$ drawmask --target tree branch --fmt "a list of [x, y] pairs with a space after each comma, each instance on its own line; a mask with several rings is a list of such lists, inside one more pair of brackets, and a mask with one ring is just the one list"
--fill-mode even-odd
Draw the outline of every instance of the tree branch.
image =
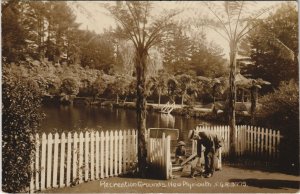
[[134, 34], [134, 30], [132, 35], [130, 28], [129, 30], [128, 26], [124, 23], [124, 21], [116, 16], [117, 15], [112, 14], [116, 20], [120, 23], [130, 36], [129, 37], [133, 42], [137, 49], [138, 45], [138, 40], [135, 33]]
[[146, 43], [145, 48], [149, 48], [149, 46], [153, 40], [153, 39], [156, 35], [157, 34], [158, 34], [161, 29], [162, 31], [163, 25], [165, 21], [163, 21], [160, 23], [161, 24], [157, 26], [155, 30], [154, 28], [154, 30], [150, 36], [149, 37], [147, 42], [146, 40]]
[[[226, 12], [229, 24], [230, 35], [232, 35], [231, 22], [229, 15], [229, 5], [228, 4], [229, 2], [225, 2], [225, 5], [227, 3], [227, 5], [225, 9], [226, 9]], [[230, 39], [232, 38], [231, 36]]]
[[145, 48], [149, 48], [148, 49], [152, 46], [154, 45], [152, 44], [155, 40], [156, 39], [158, 38], [160, 34], [158, 33], [161, 32], [164, 30], [165, 27], [166, 29], [167, 25], [164, 26], [160, 27], [162, 28], [157, 28], [157, 29], [156, 33], [151, 34], [151, 38], [150, 36], [148, 40], [146, 43], [146, 44]]
[[144, 47], [146, 36], [145, 26], [146, 24], [146, 20], [148, 12], [148, 6], [150, 6], [150, 5], [148, 1], [147, 2], [144, 18], [142, 19], [144, 19], [143, 23], [143, 27], [142, 31], [143, 29], [143, 35], [142, 44]]
[[220, 18], [211, 8], [207, 3], [205, 3], [209, 10], [214, 14], [216, 18], [220, 21], [224, 28], [224, 30], [229, 38], [231, 37], [230, 34], [227, 29], [225, 24], [224, 23]]
[[216, 32], [226, 40], [229, 42], [229, 38], [225, 36], [220, 32], [214, 28], [212, 27], [214, 26], [207, 26]]
[[236, 35], [237, 28], [239, 21], [242, 9], [243, 9], [244, 2], [243, 0], [239, 13], [238, 18], [236, 22], [235, 30], [234, 35], [234, 39], [238, 38]]
[[[132, 18], [134, 22], [136, 24], [136, 28], [139, 32], [140, 27], [139, 29], [139, 18], [135, 16], [135, 15], [132, 10], [130, 4], [129, 6], [130, 2], [126, 2], [126, 4], [132, 16]], [[140, 32], [137, 33], [138, 35], [137, 34], [138, 42], [141, 42]], [[133, 26], [133, 31], [135, 29]]]
[[[247, 31], [244, 33], [243, 33], [250, 25], [249, 21], [248, 23], [241, 31], [238, 35], [237, 38], [239, 40], [246, 34], [252, 30], [252, 29], [256, 28], [259, 24], [258, 24], [251, 28]], [[253, 21], [255, 20], [268, 11], [270, 11], [272, 8], [273, 7], [269, 8], [260, 13], [253, 18], [252, 21]]]

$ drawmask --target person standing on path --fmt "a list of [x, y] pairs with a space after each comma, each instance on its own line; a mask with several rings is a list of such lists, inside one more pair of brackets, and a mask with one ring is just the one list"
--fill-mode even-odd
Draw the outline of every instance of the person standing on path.
[[[193, 140], [197, 140], [197, 155], [199, 159], [200, 160], [202, 153], [202, 144], [205, 148], [204, 154], [205, 164], [205, 169], [204, 176], [207, 178], [212, 177], [215, 170], [215, 159], [217, 151], [221, 146], [221, 139], [215, 134], [211, 132], [203, 131], [198, 132], [194, 130], [190, 130], [188, 136], [189, 139]], [[192, 169], [191, 173], [191, 177], [194, 177], [196, 169]]]

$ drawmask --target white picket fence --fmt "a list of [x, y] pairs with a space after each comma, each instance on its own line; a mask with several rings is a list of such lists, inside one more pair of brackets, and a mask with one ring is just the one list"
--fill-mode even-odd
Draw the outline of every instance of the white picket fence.
[[148, 149], [147, 158], [152, 172], [158, 173], [161, 177], [161, 178], [168, 179], [170, 178], [172, 172], [171, 153], [170, 146], [171, 140], [170, 136], [165, 137], [165, 133], [163, 133], [161, 138], [148, 138]]
[[[137, 160], [137, 130], [120, 130], [115, 131], [75, 133], [61, 134], [55, 133], [54, 135], [50, 133], [46, 136], [45, 132], [41, 137], [36, 133], [36, 151], [32, 165], [33, 172], [30, 187], [31, 192], [38, 191], [42, 191], [49, 188], [53, 188], [69, 186], [91, 180], [97, 180], [103, 178], [120, 175], [136, 168]], [[280, 138], [280, 132], [275, 130], [249, 126], [237, 126], [237, 132], [236, 136], [237, 144], [237, 154], [241, 155], [245, 154], [264, 155], [272, 158], [278, 157]], [[155, 171], [161, 173], [163, 178], [167, 179], [171, 176], [172, 170], [170, 144], [170, 136], [165, 137], [165, 133], [161, 138], [148, 138], [148, 161]], [[224, 141], [222, 149], [222, 155], [228, 154], [230, 145], [229, 144], [230, 133], [229, 126], [197, 126], [196, 130], [205, 130], [212, 131], [218, 134]]]
[[30, 188], [31, 192], [44, 190], [50, 188], [63, 187], [68, 186], [86, 181], [119, 175], [125, 173], [130, 169], [134, 169], [137, 161], [137, 134], [136, 130], [123, 130], [121, 131], [92, 132], [78, 133], [68, 133], [66, 138], [65, 133], [60, 134], [56, 133], [54, 135], [50, 133], [47, 135], [44, 133], [41, 138], [37, 133], [36, 138], [36, 153], [32, 164], [33, 174], [31, 181]]
[[[248, 154], [253, 155], [266, 156], [272, 158], [278, 157], [279, 153], [279, 147], [281, 135], [280, 136], [280, 131], [258, 127], [242, 125], [237, 127], [236, 140], [237, 145], [236, 150], [237, 154], [240, 155]], [[196, 129], [197, 131], [202, 130], [212, 131], [220, 136], [223, 140], [222, 154], [228, 154], [230, 146], [229, 142], [230, 138], [230, 131], [229, 126], [209, 126], [204, 125], [202, 126], [197, 126]]]

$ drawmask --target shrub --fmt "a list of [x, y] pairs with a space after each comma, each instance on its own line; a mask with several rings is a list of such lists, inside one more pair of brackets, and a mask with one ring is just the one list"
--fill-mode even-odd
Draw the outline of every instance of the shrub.
[[92, 95], [95, 101], [96, 97], [104, 93], [104, 92], [107, 88], [107, 83], [106, 83], [104, 78], [101, 76], [99, 76], [92, 84], [90, 88], [91, 95]]
[[79, 86], [76, 80], [72, 78], [65, 78], [62, 82], [61, 88], [61, 92], [67, 95], [77, 95], [79, 91]]
[[30, 184], [31, 172], [30, 166], [31, 160], [31, 156], [34, 152], [34, 147], [35, 143], [33, 138], [30, 137], [36, 133], [36, 132], [43, 115], [39, 113], [40, 103], [41, 105], [40, 91], [36, 83], [32, 81], [13, 77], [14, 78], [8, 77], [4, 75], [2, 87], [3, 87], [2, 104], [2, 146], [2, 189], [6, 192], [12, 193], [25, 191]]
[[262, 103], [262, 108], [257, 112], [261, 115], [260, 125], [264, 125], [271, 128], [280, 130], [283, 137], [280, 147], [280, 152], [281, 158], [280, 162], [284, 165], [286, 170], [287, 169], [295, 170], [299, 169], [299, 105], [299, 85], [295, 81], [291, 80], [290, 82], [283, 82], [275, 92], [265, 96], [259, 101]]

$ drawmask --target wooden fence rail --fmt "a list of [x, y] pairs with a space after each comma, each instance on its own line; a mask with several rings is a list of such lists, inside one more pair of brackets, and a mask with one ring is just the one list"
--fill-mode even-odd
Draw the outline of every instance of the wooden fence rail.
[[135, 167], [137, 160], [137, 134], [136, 130], [121, 130], [123, 131], [90, 132], [69, 134], [62, 133], [61, 135], [55, 132], [54, 136], [50, 132], [47, 136], [45, 133], [40, 137], [37, 133], [36, 138], [36, 151], [34, 161], [31, 166], [34, 172], [31, 181], [30, 188], [31, 192], [44, 190], [47, 188], [64, 187], [90, 180], [95, 180], [106, 177], [115, 176], [122, 174]]
[[[236, 138], [236, 153], [241, 156], [247, 154], [249, 155], [264, 156], [271, 158], [276, 158], [279, 154], [279, 147], [281, 135], [280, 136], [280, 131], [265, 128], [250, 126], [242, 125], [237, 126], [237, 133], [235, 134]], [[230, 144], [229, 145], [230, 137], [230, 133], [229, 126], [208, 126], [204, 125], [202, 126], [197, 126], [196, 129], [198, 131], [202, 130], [211, 131], [219, 135], [223, 140], [222, 154], [226, 156], [229, 152]]]

